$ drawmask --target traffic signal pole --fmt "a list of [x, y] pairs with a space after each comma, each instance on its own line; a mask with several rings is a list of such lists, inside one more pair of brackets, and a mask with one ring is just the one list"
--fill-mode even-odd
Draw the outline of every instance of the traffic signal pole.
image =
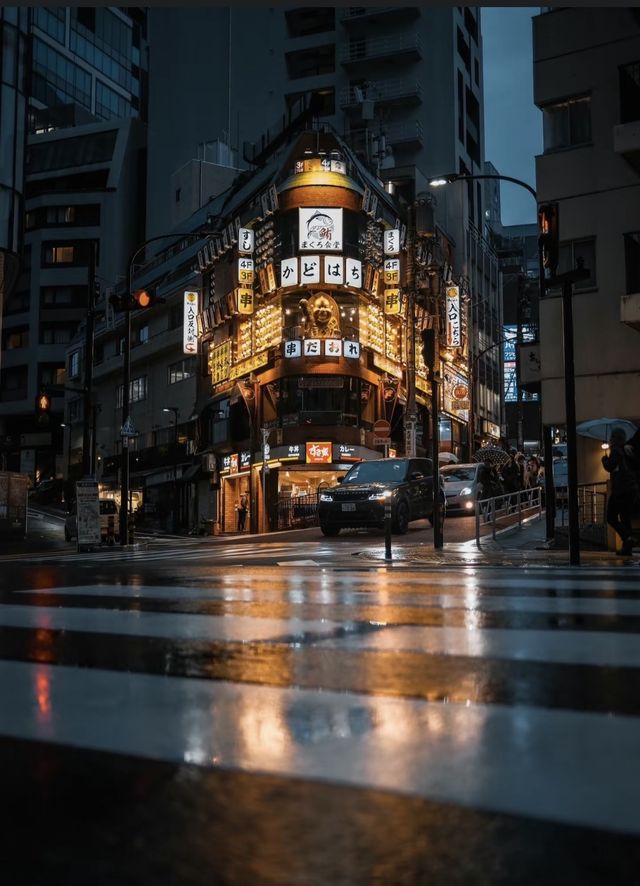
[[83, 420], [82, 471], [84, 478], [92, 475], [92, 408], [95, 316], [96, 286], [97, 242], [93, 241], [90, 250], [88, 274], [87, 312], [85, 330], [84, 363], [83, 408]]

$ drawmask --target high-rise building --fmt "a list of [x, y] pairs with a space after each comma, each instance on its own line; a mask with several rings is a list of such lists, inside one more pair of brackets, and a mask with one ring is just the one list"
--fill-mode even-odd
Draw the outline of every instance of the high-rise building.
[[[559, 210], [559, 273], [569, 271], [582, 261], [589, 276], [573, 285], [573, 311], [575, 362], [575, 402], [577, 422], [604, 417], [640, 420], [640, 128], [640, 12], [633, 8], [552, 8], [534, 19], [534, 98], [544, 117], [544, 153], [537, 158], [537, 190], [540, 203], [556, 202]], [[543, 423], [548, 426], [564, 426], [565, 406], [561, 291], [552, 285], [540, 306], [540, 323]], [[578, 436], [579, 480], [604, 479], [598, 443]]]
[[[2, 11], [3, 42], [2, 142], [12, 147], [0, 174], [12, 176], [3, 195], [2, 231], [20, 261], [20, 274], [6, 299], [2, 320], [2, 368], [0, 376], [0, 437], [4, 465], [27, 472], [36, 480], [61, 473], [62, 437], [64, 387], [69, 377], [65, 351], [91, 304], [93, 260], [101, 292], [115, 285], [124, 268], [132, 244], [143, 236], [145, 162], [143, 121], [146, 115], [146, 11], [136, 8], [35, 7], [27, 9]], [[35, 415], [35, 398], [44, 387], [53, 397], [49, 418]], [[31, 65], [26, 69], [24, 45], [29, 44]]]

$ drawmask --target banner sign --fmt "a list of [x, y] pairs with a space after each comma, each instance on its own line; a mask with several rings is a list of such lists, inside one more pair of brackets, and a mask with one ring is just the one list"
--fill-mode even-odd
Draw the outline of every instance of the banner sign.
[[462, 323], [460, 301], [460, 294], [458, 286], [446, 286], [446, 311], [447, 347], [461, 347], [462, 343]]
[[384, 255], [398, 255], [400, 252], [400, 230], [398, 229], [384, 230]]
[[332, 442], [306, 442], [306, 464], [330, 464], [332, 461]]
[[198, 312], [198, 292], [192, 291], [185, 291], [184, 296], [183, 329], [183, 352], [186, 354], [193, 354], [197, 353], [197, 325], [196, 320]]

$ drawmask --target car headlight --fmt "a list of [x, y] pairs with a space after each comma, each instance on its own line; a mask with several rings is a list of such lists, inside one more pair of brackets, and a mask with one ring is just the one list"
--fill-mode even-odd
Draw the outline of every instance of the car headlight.
[[390, 498], [394, 495], [394, 490], [385, 490], [373, 493], [368, 496], [368, 500], [373, 501], [379, 501], [383, 502]]
[[459, 494], [460, 496], [464, 496], [471, 495], [472, 491], [471, 487], [466, 487], [462, 488]]
[[319, 497], [320, 502], [331, 502], [335, 499], [333, 499], [333, 495], [326, 493], [321, 493]]

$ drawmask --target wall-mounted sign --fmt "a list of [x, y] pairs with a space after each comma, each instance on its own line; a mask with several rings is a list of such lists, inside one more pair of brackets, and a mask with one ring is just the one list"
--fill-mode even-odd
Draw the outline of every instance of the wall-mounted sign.
[[398, 258], [384, 259], [384, 273], [383, 277], [385, 286], [386, 285], [400, 284], [400, 261]]
[[361, 448], [355, 445], [339, 444], [334, 444], [334, 453], [335, 451], [334, 460], [337, 461], [361, 461], [362, 457], [356, 453]]
[[343, 356], [352, 359], [360, 358], [361, 347], [360, 342], [351, 340], [333, 339], [305, 339], [303, 340], [293, 340], [285, 342], [283, 346], [283, 353], [285, 358], [294, 359], [302, 357], [318, 357], [322, 356], [333, 357]]
[[460, 302], [460, 294], [458, 286], [447, 286], [445, 296], [447, 343], [447, 347], [461, 347], [462, 343], [462, 324]]
[[186, 354], [195, 354], [197, 351], [197, 325], [196, 320], [198, 312], [198, 292], [192, 291], [184, 291], [183, 334], [183, 352]]
[[342, 355], [342, 349], [343, 343], [341, 339], [324, 339], [324, 352], [326, 356], [338, 357]]
[[320, 256], [304, 256], [300, 262], [300, 284], [311, 284], [320, 282]]
[[254, 283], [254, 264], [253, 259], [242, 256], [238, 257], [238, 281], [242, 286]]
[[299, 277], [298, 268], [298, 258], [289, 258], [281, 260], [280, 271], [280, 286], [283, 287], [298, 286]]
[[401, 307], [401, 296], [400, 289], [392, 289], [384, 289], [384, 314], [399, 314]]
[[299, 207], [299, 247], [300, 251], [319, 250], [341, 251], [343, 247], [342, 208], [323, 208]]
[[360, 260], [350, 258], [346, 258], [346, 277], [345, 281], [347, 285], [356, 288], [362, 288], [362, 264]]
[[306, 442], [306, 463], [311, 464], [330, 464], [332, 461], [332, 442]]
[[444, 411], [468, 422], [469, 414], [468, 383], [468, 379], [464, 376], [450, 369], [447, 364], [443, 364], [442, 381], [442, 402]]
[[324, 256], [324, 279], [325, 283], [340, 285], [344, 284], [344, 263], [341, 257]]
[[254, 250], [254, 231], [250, 229], [241, 227], [238, 233], [238, 252], [242, 254], [251, 254]]
[[274, 266], [271, 262], [266, 266], [267, 286], [267, 291], [272, 292], [276, 290], [277, 286]]
[[229, 375], [231, 360], [231, 341], [227, 340], [221, 344], [210, 349], [209, 354], [209, 371], [212, 385], [217, 384], [228, 379]]
[[373, 361], [375, 366], [394, 378], [401, 379], [403, 374], [401, 366], [391, 361], [382, 355], [374, 353]]
[[239, 471], [249, 471], [251, 464], [251, 453], [248, 451], [244, 451], [239, 453]]
[[254, 309], [253, 302], [253, 290], [246, 288], [238, 288], [236, 292], [237, 300], [237, 309], [238, 313], [247, 315], [248, 314], [252, 314]]
[[220, 473], [237, 473], [239, 465], [239, 457], [237, 452], [222, 456], [221, 463], [221, 468]]
[[265, 351], [241, 361], [232, 366], [228, 376], [231, 380], [248, 374], [261, 366], [268, 364], [268, 351]]
[[384, 230], [384, 251], [385, 255], [398, 255], [400, 252], [400, 230], [397, 229]]

